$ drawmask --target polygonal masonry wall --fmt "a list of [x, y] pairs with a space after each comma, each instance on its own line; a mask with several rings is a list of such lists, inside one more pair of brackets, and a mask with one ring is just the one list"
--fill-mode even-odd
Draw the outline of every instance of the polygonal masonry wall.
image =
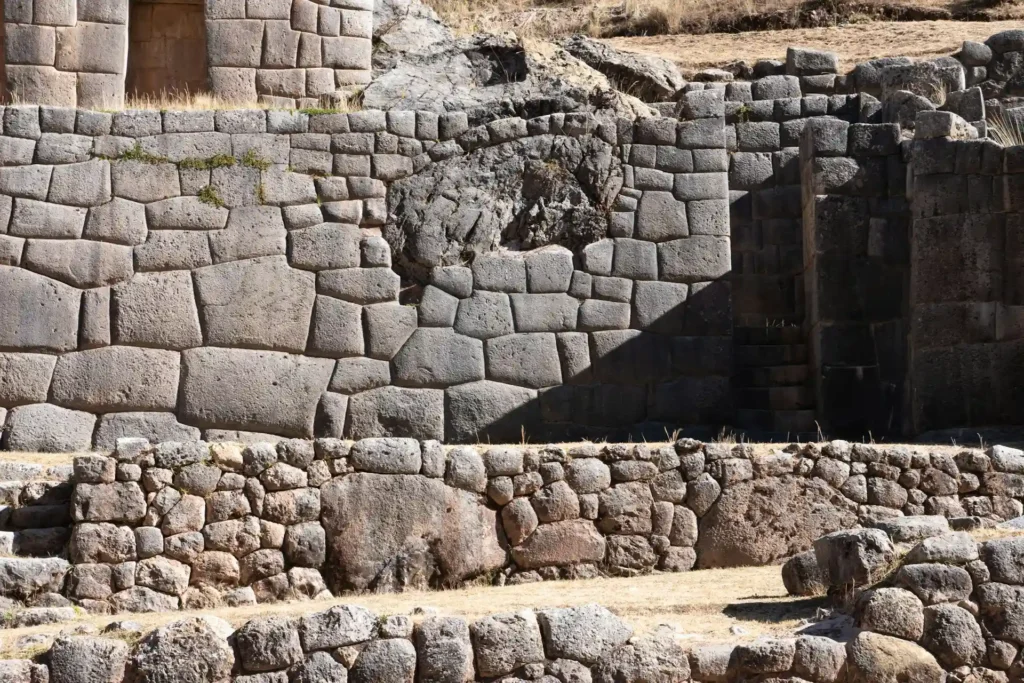
[[138, 439], [121, 439], [113, 456], [83, 455], [75, 459], [74, 485], [27, 489], [7, 522], [19, 529], [0, 537], [15, 554], [63, 554], [68, 557], [0, 559], [0, 594], [32, 607], [68, 602], [59, 593], [91, 611], [147, 611], [308, 598], [331, 592], [447, 587], [469, 582], [508, 583], [720, 567], [769, 564], [808, 549], [817, 537], [837, 530], [899, 521], [904, 515], [935, 515], [975, 527], [1018, 516], [1024, 511], [1024, 454], [1013, 449], [885, 448], [836, 442], [777, 451], [685, 440], [665, 446], [584, 444], [570, 447], [444, 447], [436, 441], [386, 438], [351, 442], [329, 439], [250, 445], [171, 442], [152, 447]]
[[[700, 118], [599, 121], [586, 113], [505, 119], [469, 129], [465, 113], [375, 112], [313, 115], [263, 110], [103, 113], [44, 107], [8, 107], [2, 112], [4, 167], [0, 167], [0, 272], [2, 317], [15, 323], [0, 328], [0, 406], [4, 449], [55, 451], [110, 448], [120, 435], [154, 440], [238, 438], [240, 431], [299, 437], [405, 436], [452, 441], [543, 439], [624, 429], [645, 422], [665, 426], [724, 423], [728, 417], [731, 325], [727, 188], [721, 94], [710, 93]], [[490, 251], [461, 266], [458, 251], [429, 269], [418, 307], [399, 303], [400, 280], [381, 227], [423, 261], [423, 242], [384, 225], [399, 201], [426, 215], [425, 225], [469, 230], [482, 211], [430, 193], [438, 175], [423, 175], [435, 165], [475, 164], [492, 157], [548, 159], [553, 147], [571, 150], [568, 173], [583, 176], [600, 191], [600, 231], [575, 253], [554, 245], [523, 252]]]
[[[262, 102], [276, 106], [299, 107], [318, 106], [321, 97], [370, 81], [371, 40], [373, 25], [373, 0], [339, 0], [323, 5], [308, 0], [252, 0], [237, 2], [210, 1], [205, 3], [205, 57], [201, 87], [191, 92], [209, 91], [228, 102]], [[5, 36], [6, 92], [14, 101], [63, 106], [115, 109], [123, 107], [126, 94], [126, 71], [133, 71], [133, 87], [142, 89], [136, 94], [156, 94], [175, 90], [173, 82], [149, 82], [143, 72], [157, 68], [157, 76], [166, 77], [178, 59], [196, 60], [195, 55], [184, 56], [173, 43], [164, 43], [150, 33], [151, 24], [129, 28], [129, 0], [29, 0], [5, 3]], [[176, 89], [184, 93], [188, 82]], [[143, 21], [141, 14], [134, 13], [136, 21]]]

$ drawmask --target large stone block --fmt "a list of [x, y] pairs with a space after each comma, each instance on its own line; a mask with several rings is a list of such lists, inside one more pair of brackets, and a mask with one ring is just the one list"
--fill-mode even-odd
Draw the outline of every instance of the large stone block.
[[61, 72], [50, 66], [22, 65], [8, 65], [6, 71], [8, 92], [21, 101], [46, 103], [57, 106], [75, 107], [77, 103], [77, 79], [75, 73]]
[[315, 295], [314, 275], [290, 268], [284, 256], [272, 256], [211, 266], [197, 271], [194, 275], [202, 320], [209, 344], [302, 352], [305, 348]]
[[82, 289], [86, 289], [110, 285], [125, 281], [133, 276], [132, 248], [126, 246], [88, 240], [63, 240], [29, 239], [23, 257], [22, 266]]
[[227, 224], [230, 210], [201, 201], [198, 197], [188, 196], [170, 198], [148, 204], [145, 208], [144, 225], [146, 220], [151, 229], [193, 230], [222, 230]]
[[137, 271], [190, 270], [211, 265], [212, 261], [206, 232], [194, 231], [151, 231], [147, 236], [145, 244], [138, 246], [134, 251]]
[[727, 276], [732, 269], [730, 242], [728, 238], [702, 235], [694, 235], [690, 237], [663, 243], [658, 246], [659, 271], [661, 278], [669, 281], [693, 283], [713, 281]]
[[[207, 43], [207, 62], [212, 67], [259, 67], [261, 63], [261, 51], [264, 28], [264, 22], [257, 20], [210, 20], [206, 22]], [[255, 86], [253, 82], [253, 94], [255, 94]]]
[[415, 308], [395, 303], [385, 303], [363, 307], [363, 314], [365, 328], [366, 352], [371, 358], [382, 360], [391, 360], [405, 344], [417, 327], [417, 312]]
[[31, 199], [20, 198], [15, 200], [9, 228], [9, 234], [21, 237], [75, 239], [82, 236], [87, 212], [85, 208], [76, 208], [36, 201]]
[[315, 271], [336, 269], [357, 268], [360, 264], [360, 248], [361, 232], [353, 225], [325, 223], [311, 227], [291, 231], [288, 235], [289, 248], [288, 255], [292, 267]]
[[636, 236], [641, 239], [657, 242], [681, 237], [685, 237], [689, 235], [685, 203], [676, 199], [671, 192], [645, 192], [640, 202], [636, 218]]
[[369, 39], [349, 37], [326, 37], [322, 39], [323, 59], [323, 66], [336, 69], [347, 70], [368, 70], [371, 66], [372, 43]]
[[309, 338], [309, 352], [314, 355], [321, 355], [333, 357], [358, 356], [363, 354], [362, 307], [330, 297], [317, 296], [313, 316], [313, 320]]
[[62, 355], [57, 361], [50, 392], [53, 401], [67, 407], [98, 412], [166, 410], [173, 411], [176, 407], [179, 371], [179, 356], [176, 352], [123, 346], [113, 346]]
[[317, 276], [317, 288], [319, 292], [354, 303], [369, 304], [397, 301], [400, 285], [400, 276], [389, 268], [379, 267], [375, 268], [353, 268], [321, 271]]
[[101, 450], [113, 450], [120, 438], [146, 438], [150, 443], [199, 441], [201, 434], [199, 429], [180, 423], [173, 412], [124, 412], [107, 414], [100, 417], [94, 437], [94, 447]]
[[144, 244], [148, 233], [145, 208], [142, 204], [117, 198], [112, 201], [90, 209], [86, 220], [83, 234], [85, 238], [132, 246]]
[[487, 340], [486, 350], [488, 375], [490, 379], [502, 382], [535, 388], [557, 385], [562, 382], [561, 367], [554, 333], [529, 333], [508, 335]]
[[280, 209], [272, 206], [244, 206], [231, 209], [226, 229], [210, 233], [210, 249], [214, 264], [266, 256], [284, 255], [286, 251], [286, 232]]
[[128, 29], [123, 25], [83, 22], [78, 22], [75, 26], [58, 28], [56, 32], [56, 48], [55, 67], [62, 71], [102, 73], [120, 74], [124, 73], [127, 56]]
[[8, 413], [4, 447], [9, 450], [31, 452], [74, 452], [87, 451], [90, 447], [96, 418], [92, 414], [67, 409], [49, 404], [33, 404], [16, 407]]
[[185, 271], [172, 271], [163, 273], [140, 273], [128, 282], [120, 284], [113, 289], [112, 306], [112, 330], [115, 343], [181, 350], [203, 345], [203, 337], [193, 293], [192, 277]]
[[0, 353], [0, 407], [8, 408], [23, 404], [45, 402], [57, 357], [49, 355], [25, 353]]
[[682, 334], [688, 289], [687, 285], [668, 282], [636, 282], [634, 312], [636, 325], [639, 329], [675, 335]]
[[282, 353], [233, 349], [203, 348], [182, 352], [183, 366], [180, 413], [187, 421], [205, 428], [248, 430], [308, 438], [312, 436], [316, 407], [321, 395], [327, 388], [333, 368], [333, 361], [295, 356]]
[[434, 389], [414, 389], [390, 386], [383, 386], [353, 395], [349, 400], [347, 436], [353, 439], [377, 437], [409, 437], [424, 440], [444, 440], [444, 392]]
[[57, 281], [14, 267], [0, 266], [0, 288], [5, 294], [0, 300], [0, 319], [7, 322], [0, 326], [0, 348], [62, 352], [77, 348], [78, 320], [81, 292]]
[[604, 561], [606, 546], [605, 538], [597, 529], [592, 521], [581, 519], [543, 524], [521, 544], [512, 549], [512, 558], [520, 569], [536, 569], [547, 566], [563, 566], [586, 562], [595, 563]]
[[110, 165], [111, 177], [114, 195], [137, 202], [149, 203], [181, 195], [179, 174], [176, 164], [148, 163], [143, 161], [120, 160]]
[[536, 431], [540, 421], [540, 410], [535, 390], [488, 381], [478, 381], [450, 388], [446, 392], [446, 437], [450, 442], [473, 443], [488, 440], [500, 442], [516, 442]]
[[720, 497], [702, 517], [697, 545], [698, 563], [701, 568], [753, 565], [764, 564], [808, 549], [816, 539], [827, 533], [856, 525], [856, 506], [821, 480], [769, 478], [742, 482], [725, 487]]
[[55, 28], [30, 24], [19, 24], [13, 23], [7, 26], [5, 38], [5, 56], [7, 64], [47, 65], [52, 67], [55, 57]]
[[483, 343], [479, 340], [459, 334], [447, 328], [424, 328], [416, 330], [394, 358], [395, 379], [408, 386], [441, 388], [457, 384], [484, 379], [484, 362]]
[[510, 297], [516, 332], [566, 332], [575, 330], [580, 303], [577, 299], [566, 294], [553, 293], [551, 294], [511, 294]]
[[474, 494], [449, 487], [439, 480], [413, 475], [387, 475], [356, 473], [324, 484], [322, 521], [328, 537], [328, 562], [334, 569], [334, 588], [383, 591], [426, 587], [427, 575], [424, 564], [435, 566], [441, 581], [450, 585], [501, 567], [505, 561], [495, 512], [482, 504]]

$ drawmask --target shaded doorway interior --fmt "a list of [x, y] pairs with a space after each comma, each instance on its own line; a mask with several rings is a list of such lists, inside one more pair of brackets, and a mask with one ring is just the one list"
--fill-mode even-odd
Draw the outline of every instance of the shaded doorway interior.
[[178, 95], [187, 92], [193, 94], [208, 91], [206, 61], [205, 6], [203, 0], [132, 0], [129, 21], [129, 46], [125, 94], [129, 97], [164, 97]]

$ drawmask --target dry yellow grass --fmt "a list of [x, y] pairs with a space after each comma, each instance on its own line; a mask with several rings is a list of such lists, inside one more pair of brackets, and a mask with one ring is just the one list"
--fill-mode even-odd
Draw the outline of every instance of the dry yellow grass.
[[[177, 619], [203, 614], [214, 614], [237, 626], [256, 616], [301, 615], [345, 603], [362, 605], [380, 614], [411, 614], [415, 608], [435, 608], [439, 614], [459, 615], [471, 620], [487, 614], [524, 609], [601, 603], [631, 624], [639, 634], [649, 632], [666, 623], [681, 641], [696, 642], [752, 639], [759, 636], [791, 634], [805, 618], [813, 617], [823, 601], [791, 598], [786, 595], [777, 566], [768, 567], [697, 571], [677, 574], [658, 574], [640, 577], [549, 582], [505, 587], [473, 587], [450, 591], [351, 596], [326, 601], [272, 604], [253, 607], [155, 614], [104, 616], [83, 616], [80, 620], [68, 623], [0, 631], [1, 651], [12, 657], [14, 642], [24, 636], [39, 634], [54, 635], [64, 629], [85, 623], [100, 628], [113, 620], [132, 619], [149, 629]], [[744, 633], [730, 633], [731, 627], [739, 627]]]
[[761, 59], [784, 59], [787, 47], [794, 46], [828, 50], [839, 54], [842, 69], [849, 69], [859, 62], [886, 56], [906, 56], [920, 59], [950, 54], [958, 50], [963, 40], [982, 40], [1000, 31], [1020, 28], [1021, 21], [966, 22], [950, 21], [921, 21], [917, 22], [874, 22], [822, 28], [707, 34], [614, 38], [607, 41], [612, 46], [623, 50], [659, 56], [675, 61], [685, 72], [721, 65], [738, 59], [751, 63]]
[[973, 19], [990, 20], [1017, 19], [1024, 16], [1024, 3], [1014, 0], [996, 3], [992, 8], [969, 6], [957, 0], [860, 0], [855, 2], [799, 0], [434, 0], [425, 0], [449, 24], [459, 33], [514, 31], [520, 35], [554, 40], [577, 32], [597, 37], [628, 35], [700, 34], [723, 31], [747, 31], [763, 28], [821, 27], [846, 23], [863, 23], [885, 18], [912, 19]]
[[10, 462], [36, 464], [47, 466], [62, 465], [70, 465], [76, 455], [80, 455], [83, 453], [47, 453], [25, 452], [14, 452], [0, 451], [0, 462]]

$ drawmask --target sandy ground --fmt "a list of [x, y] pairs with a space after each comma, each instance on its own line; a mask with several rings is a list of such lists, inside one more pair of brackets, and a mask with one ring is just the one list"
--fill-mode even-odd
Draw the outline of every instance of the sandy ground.
[[0, 658], [16, 656], [15, 641], [24, 636], [38, 634], [54, 635], [65, 629], [85, 624], [100, 628], [114, 620], [132, 619], [149, 628], [192, 615], [213, 613], [237, 626], [256, 616], [301, 615], [342, 603], [360, 604], [380, 614], [408, 614], [433, 607], [440, 614], [461, 615], [471, 620], [484, 615], [530, 608], [577, 605], [600, 602], [632, 625], [638, 633], [650, 632], [665, 623], [680, 642], [708, 642], [749, 640], [762, 635], [792, 635], [804, 619], [813, 618], [825, 599], [794, 599], [786, 596], [778, 566], [700, 571], [676, 574], [657, 574], [642, 577], [549, 582], [505, 587], [475, 587], [449, 591], [355, 596], [315, 602], [289, 603], [207, 611], [113, 616], [83, 616], [76, 622], [0, 631]]
[[840, 55], [842, 69], [849, 69], [858, 62], [885, 56], [904, 56], [922, 58], [953, 54], [964, 40], [982, 40], [999, 31], [1024, 27], [1023, 21], [970, 22], [940, 21], [917, 22], [874, 22], [825, 28], [753, 32], [730, 34], [682, 35], [621, 38], [607, 39], [607, 43], [619, 49], [661, 56], [675, 61], [685, 70], [691, 71], [739, 60], [751, 63], [766, 58], [784, 59], [787, 47], [798, 46], [830, 50]]

